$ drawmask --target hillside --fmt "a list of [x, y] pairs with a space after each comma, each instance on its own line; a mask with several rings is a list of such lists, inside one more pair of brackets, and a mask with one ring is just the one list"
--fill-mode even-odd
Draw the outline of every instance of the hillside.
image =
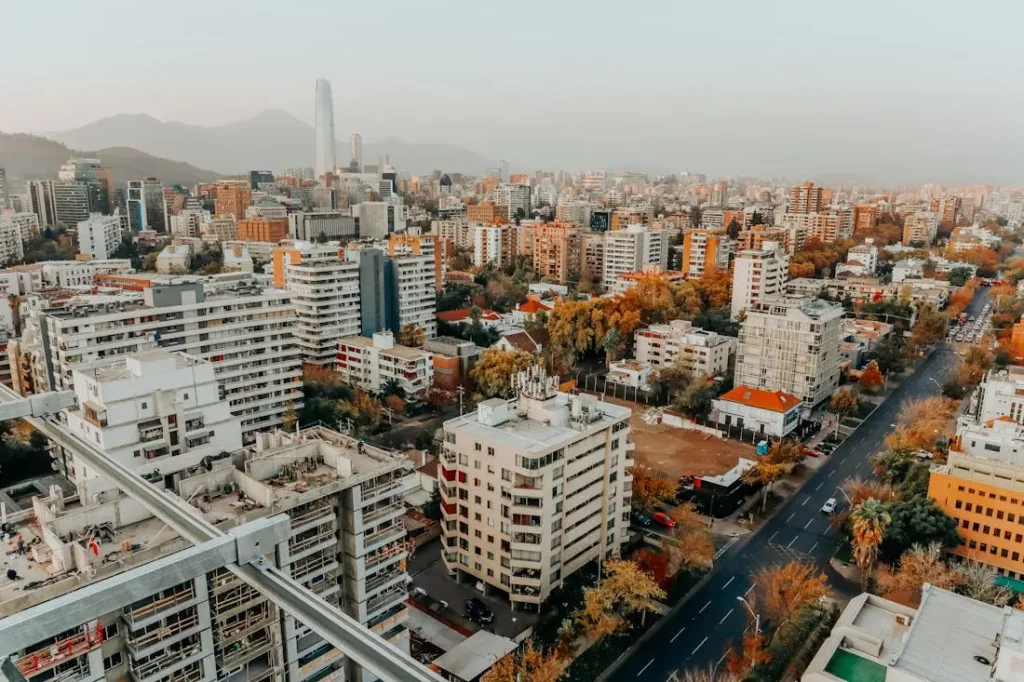
[[218, 173], [197, 168], [189, 164], [151, 155], [133, 148], [121, 146], [113, 146], [92, 151], [77, 151], [57, 142], [33, 135], [0, 133], [0, 167], [6, 168], [14, 192], [23, 192], [21, 185], [27, 179], [55, 179], [61, 165], [73, 156], [98, 158], [111, 169], [117, 186], [122, 187], [128, 180], [151, 176], [160, 179], [165, 186], [177, 184], [187, 185], [215, 180], [219, 177]]
[[[174, 122], [162, 122], [151, 116], [122, 114], [102, 119], [72, 130], [46, 134], [51, 138], [75, 148], [99, 148], [115, 146], [127, 146], [160, 156], [172, 156], [204, 168], [218, 168], [224, 172], [236, 174], [255, 169], [264, 169], [279, 172], [287, 168], [312, 165], [314, 154], [314, 131], [312, 126], [285, 111], [278, 109], [264, 111], [250, 119], [219, 126], [206, 127]], [[394, 167], [416, 174], [425, 174], [437, 169], [478, 174], [495, 165], [495, 161], [456, 145], [440, 143], [411, 143], [392, 138], [375, 142], [364, 141], [363, 164], [374, 164], [388, 154]], [[336, 143], [338, 164], [345, 165], [349, 162], [349, 143], [339, 139]]]

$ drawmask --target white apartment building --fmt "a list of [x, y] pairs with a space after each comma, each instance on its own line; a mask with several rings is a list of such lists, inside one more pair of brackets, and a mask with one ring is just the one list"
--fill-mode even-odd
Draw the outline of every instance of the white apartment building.
[[480, 225], [472, 227], [474, 252], [473, 259], [475, 267], [481, 267], [486, 264], [492, 262], [499, 266], [502, 264], [510, 237], [508, 225], [497, 225], [485, 226]]
[[877, 268], [879, 251], [870, 238], [865, 243], [850, 248], [848, 252], [846, 262], [837, 265], [835, 271], [836, 278], [842, 274], [848, 274], [856, 276], [874, 276]]
[[772, 241], [765, 241], [760, 249], [743, 250], [737, 253], [733, 265], [732, 296], [731, 310], [733, 318], [738, 318], [742, 312], [765, 296], [783, 293], [788, 277], [788, 255], [779, 243]]
[[411, 396], [429, 388], [433, 381], [433, 359], [429, 352], [396, 344], [392, 333], [388, 331], [374, 333], [372, 338], [357, 336], [342, 338], [339, 343], [336, 367], [346, 384], [379, 394], [390, 381], [402, 387], [406, 394]]
[[381, 202], [363, 202], [353, 207], [353, 213], [359, 217], [359, 233], [360, 237], [378, 239], [387, 237], [389, 233], [389, 203]]
[[735, 248], [735, 241], [729, 238], [725, 232], [709, 230], [690, 230], [684, 234], [684, 238], [680, 263], [680, 269], [687, 277], [696, 279], [711, 271], [727, 271]]
[[1000, 370], [990, 370], [978, 388], [969, 411], [980, 424], [1001, 417], [1008, 417], [1017, 424], [1024, 424], [1024, 367], [1010, 365]]
[[853, 212], [849, 210], [833, 210], [826, 212], [794, 213], [784, 213], [779, 216], [778, 225], [785, 229], [803, 233], [806, 239], [815, 238], [824, 243], [829, 243], [853, 237]]
[[524, 184], [502, 183], [494, 190], [494, 204], [507, 207], [507, 219], [511, 222], [518, 217], [531, 218], [531, 189], [529, 185]]
[[158, 348], [182, 352], [211, 362], [234, 415], [240, 419], [244, 442], [251, 442], [257, 431], [278, 427], [286, 411], [302, 407], [301, 354], [294, 335], [297, 318], [288, 291], [264, 287], [250, 276], [224, 275], [209, 278], [183, 277], [170, 284], [150, 285], [141, 295], [130, 291], [114, 296], [84, 296], [72, 298], [61, 307], [37, 310], [25, 317], [25, 331], [21, 339], [10, 344], [12, 356], [31, 358], [30, 367], [17, 381], [24, 393], [74, 389], [73, 370], [86, 370], [125, 354]]
[[123, 233], [119, 216], [106, 216], [96, 213], [92, 213], [87, 220], [78, 223], [78, 228], [79, 249], [81, 253], [90, 255], [93, 259], [110, 259], [121, 244]]
[[34, 213], [3, 211], [0, 206], [0, 264], [12, 264], [24, 259], [24, 246], [31, 236], [39, 231], [39, 223], [38, 216]]
[[601, 402], [590, 395], [569, 395], [557, 392], [557, 380], [538, 367], [516, 376], [517, 400], [490, 399], [480, 404], [476, 412], [447, 421], [444, 425], [444, 443], [438, 481], [442, 497], [443, 561], [448, 568], [484, 584], [489, 591], [506, 592], [514, 608], [536, 609], [563, 580], [589, 562], [600, 561], [618, 554], [628, 529], [632, 478], [626, 471], [632, 464], [628, 408]]
[[686, 369], [694, 378], [706, 376], [714, 377], [726, 374], [736, 353], [737, 343], [736, 339], [695, 327], [688, 320], [673, 320], [666, 324], [655, 324], [635, 332], [635, 359], [649, 364], [656, 369], [677, 365]]
[[436, 301], [436, 282], [435, 260], [432, 253], [423, 255], [395, 255], [390, 257], [394, 271], [394, 284], [397, 295], [399, 329], [411, 324], [423, 330], [425, 340], [437, 336]]
[[450, 242], [455, 248], [468, 248], [475, 247], [473, 231], [464, 217], [459, 219], [432, 220], [431, 225], [431, 232], [438, 236], [439, 239]]
[[341, 338], [360, 334], [360, 299], [359, 264], [343, 257], [337, 245], [321, 245], [297, 241], [292, 248], [276, 249], [274, 260], [274, 283], [291, 293], [298, 320], [295, 329], [295, 337], [304, 361], [321, 366], [333, 366], [337, 360], [338, 342]]
[[156, 264], [157, 272], [163, 274], [184, 274], [188, 272], [192, 259], [192, 248], [190, 244], [186, 243], [174, 243], [166, 246], [162, 249], [156, 260]]
[[765, 297], [748, 308], [740, 333], [735, 376], [736, 385], [786, 392], [797, 396], [808, 405], [814, 405], [828, 398], [838, 385], [843, 358], [840, 347], [842, 336], [842, 306], [812, 297], [774, 295]]
[[[160, 349], [129, 354], [89, 370], [74, 370], [74, 390], [78, 398], [78, 407], [65, 412], [68, 428], [76, 435], [119, 463], [152, 480], [162, 478], [169, 488], [173, 487], [179, 472], [198, 465], [204, 458], [238, 450], [243, 446], [239, 419], [231, 414], [229, 402], [221, 397], [213, 366], [210, 362]], [[90, 499], [96, 488], [99, 478], [69, 453], [68, 474], [79, 488], [81, 499]], [[89, 498], [85, 493], [84, 487], [89, 487]]]
[[[64, 504], [64, 491], [56, 485], [49, 499], [38, 497], [11, 519], [32, 553], [12, 554], [7, 565], [19, 575], [19, 588], [0, 590], [0, 618], [130, 570], [135, 601], [124, 609], [100, 614], [86, 623], [68, 623], [68, 632], [20, 651], [14, 661], [20, 673], [31, 682], [99, 682], [106, 680], [201, 682], [339, 682], [358, 678], [355, 664], [228, 569], [219, 569], [162, 589], [148, 586], [167, 580], [157, 559], [185, 549], [190, 545], [133, 499], [121, 497], [89, 505]], [[408, 652], [405, 560], [408, 555], [402, 499], [417, 483], [404, 455], [367, 446], [333, 431], [317, 428], [300, 433], [262, 434], [246, 462], [237, 469], [225, 461], [179, 480], [175, 492], [207, 520], [224, 530], [261, 517], [287, 514], [291, 527], [287, 538], [268, 550], [269, 561], [399, 649]]]
[[604, 233], [604, 249], [602, 267], [602, 284], [606, 289], [610, 289], [619, 275], [643, 271], [647, 265], [655, 265], [665, 270], [667, 265], [669, 233], [663, 230], [654, 230], [642, 225], [630, 225], [624, 229], [611, 231]]

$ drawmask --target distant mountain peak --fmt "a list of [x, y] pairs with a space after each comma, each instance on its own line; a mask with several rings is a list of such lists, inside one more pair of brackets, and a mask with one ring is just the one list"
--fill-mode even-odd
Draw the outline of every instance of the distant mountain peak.
[[261, 111], [249, 120], [251, 122], [258, 122], [266, 124], [270, 123], [275, 124], [293, 124], [309, 125], [283, 108], [272, 108]]

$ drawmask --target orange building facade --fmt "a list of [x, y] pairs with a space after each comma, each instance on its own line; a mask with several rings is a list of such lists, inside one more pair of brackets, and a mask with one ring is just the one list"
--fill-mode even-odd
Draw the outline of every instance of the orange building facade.
[[268, 242], [276, 243], [288, 237], [288, 219], [245, 219], [238, 222], [239, 241]]
[[878, 215], [878, 210], [877, 206], [866, 204], [858, 204], [854, 206], [854, 233], [857, 234], [867, 231], [873, 230], [877, 225]]
[[1012, 327], [1011, 343], [1010, 350], [1011, 360], [1016, 363], [1024, 360], [1024, 316]]
[[533, 231], [533, 267], [538, 276], [559, 283], [563, 283], [576, 279], [579, 275], [581, 263], [581, 233], [579, 229], [566, 224], [553, 223], [534, 226]]
[[241, 220], [245, 215], [245, 210], [251, 205], [252, 192], [247, 183], [243, 182], [223, 182], [216, 185], [215, 214], [221, 216], [230, 214]]

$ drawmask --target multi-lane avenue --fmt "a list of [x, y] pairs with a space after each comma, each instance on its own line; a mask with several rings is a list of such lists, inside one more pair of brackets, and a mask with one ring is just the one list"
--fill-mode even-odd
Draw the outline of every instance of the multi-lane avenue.
[[[706, 668], [720, 662], [730, 643], [738, 641], [748, 625], [749, 615], [741, 598], [752, 590], [751, 575], [763, 566], [784, 563], [794, 558], [814, 561], [837, 585], [841, 580], [829, 566], [828, 562], [836, 548], [836, 536], [821, 508], [827, 499], [834, 497], [842, 501], [842, 495], [836, 489], [845, 480], [855, 476], [866, 477], [872, 475], [868, 457], [884, 448], [884, 439], [891, 432], [901, 406], [907, 401], [939, 393], [941, 384], [951, 376], [959, 359], [953, 351], [941, 344], [863, 423], [822, 465], [803, 486], [754, 534], [730, 547], [718, 560], [711, 578], [678, 609], [670, 613], [651, 635], [633, 650], [609, 678], [615, 682], [642, 680], [670, 680], [674, 674], [693, 668]], [[969, 308], [971, 314], [979, 314], [988, 297], [983, 294], [976, 297]]]

